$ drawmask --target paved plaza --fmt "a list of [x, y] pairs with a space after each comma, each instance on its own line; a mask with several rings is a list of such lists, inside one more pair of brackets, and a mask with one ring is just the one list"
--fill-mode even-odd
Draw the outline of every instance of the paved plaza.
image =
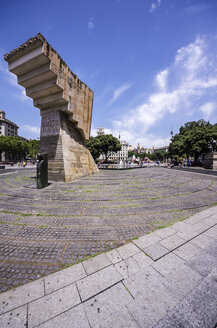
[[127, 244], [84, 261], [65, 269], [4, 293], [0, 293], [0, 327], [9, 327], [14, 328], [23, 327], [60, 328], [64, 327], [81, 328], [171, 328], [215, 328], [217, 324], [217, 207], [213, 207], [192, 216], [186, 220], [156, 231], [134, 240]]
[[52, 183], [46, 188], [38, 191], [35, 186], [35, 170], [22, 170], [0, 174], [1, 259], [0, 266], [0, 290], [3, 292], [15, 287], [43, 277], [61, 269], [66, 268], [83, 259], [104, 251], [123, 245], [131, 240], [150, 232], [159, 229], [209, 208], [217, 202], [217, 177], [207, 176], [195, 173], [180, 172], [169, 169], [155, 167], [121, 171], [102, 171], [92, 176], [79, 179], [69, 183]]

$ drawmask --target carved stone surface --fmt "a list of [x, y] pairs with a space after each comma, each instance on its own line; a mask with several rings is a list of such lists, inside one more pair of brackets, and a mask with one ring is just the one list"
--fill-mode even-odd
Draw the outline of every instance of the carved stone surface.
[[90, 133], [92, 112], [93, 96], [93, 91], [77, 77], [49, 44], [40, 33], [17, 48], [4, 56], [9, 65], [9, 71], [17, 75], [19, 84], [26, 88], [26, 95], [33, 99], [34, 106], [39, 108], [42, 117], [40, 143], [40, 152], [48, 152], [48, 172], [50, 180], [61, 181], [67, 181], [96, 172], [97, 168], [93, 159], [89, 151], [85, 145], [85, 139], [89, 139]]
[[46, 153], [42, 153], [44, 154], [38, 154], [37, 159], [38, 159], [37, 166], [37, 189], [41, 189], [48, 186], [48, 154]]
[[210, 169], [217, 170], [217, 152], [209, 152], [211, 153], [207, 153], [203, 162], [203, 167], [207, 169]]

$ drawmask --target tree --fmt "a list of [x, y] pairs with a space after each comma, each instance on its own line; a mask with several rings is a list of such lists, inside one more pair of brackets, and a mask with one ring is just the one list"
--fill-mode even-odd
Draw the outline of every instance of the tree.
[[27, 156], [34, 158], [35, 158], [38, 152], [39, 146], [39, 140], [23, 141], [20, 137], [10, 136], [0, 136], [0, 152], [4, 152], [8, 154], [13, 160], [18, 160]]
[[118, 139], [114, 137], [110, 134], [106, 135], [100, 135], [95, 137], [91, 137], [87, 142], [86, 140], [86, 144], [92, 155], [94, 159], [96, 159], [102, 154], [104, 154], [107, 162], [107, 160], [112, 152], [116, 152], [121, 150], [121, 145]]
[[36, 139], [32, 140], [31, 140], [27, 143], [28, 147], [28, 154], [27, 156], [31, 158], [36, 158], [37, 155], [39, 151], [39, 140], [34, 140]]
[[213, 125], [203, 120], [198, 121], [194, 121], [186, 123], [179, 128], [179, 133], [174, 136], [169, 147], [169, 153], [172, 155], [186, 156], [187, 158], [190, 156], [194, 157], [196, 163], [199, 156], [208, 152], [209, 152], [211, 147], [214, 151], [216, 149], [217, 131], [217, 124]]
[[168, 155], [169, 154], [165, 151], [161, 150], [156, 150], [155, 152], [150, 155], [151, 160], [156, 160], [163, 161]]

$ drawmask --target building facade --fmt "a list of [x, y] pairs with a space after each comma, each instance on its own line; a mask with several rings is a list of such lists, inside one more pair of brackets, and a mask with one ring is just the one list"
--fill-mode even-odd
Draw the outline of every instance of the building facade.
[[7, 119], [6, 120], [5, 113], [3, 110], [0, 110], [0, 135], [7, 136], [18, 136], [18, 129], [19, 127], [13, 122]]
[[[6, 120], [5, 112], [2, 110], [0, 110], [0, 136], [13, 136], [17, 137], [18, 135], [18, 129], [19, 127], [13, 122], [7, 119]], [[5, 153], [0, 151], [0, 159], [1, 161], [5, 161], [7, 156], [6, 155]]]

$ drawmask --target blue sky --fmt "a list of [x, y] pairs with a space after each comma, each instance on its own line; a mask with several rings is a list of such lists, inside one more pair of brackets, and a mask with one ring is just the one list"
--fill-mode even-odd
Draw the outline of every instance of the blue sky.
[[104, 127], [106, 132], [118, 136], [120, 131], [121, 138], [136, 147], [138, 141], [143, 147], [162, 146], [169, 142], [171, 128], [176, 134], [180, 126], [187, 122], [203, 118], [213, 123], [217, 123], [217, 0], [92, 0], [32, 1], [28, 0], [10, 1], [0, 0], [1, 5], [0, 16], [0, 109], [5, 110], [7, 117], [19, 125], [19, 135], [29, 138], [37, 138], [40, 134], [40, 110], [33, 107], [32, 100], [25, 96], [25, 90], [16, 84], [16, 77], [7, 71], [7, 65], [2, 55], [15, 48], [40, 31], [66, 62], [72, 71], [94, 91], [94, 99], [91, 134], [95, 136], [97, 127]]

